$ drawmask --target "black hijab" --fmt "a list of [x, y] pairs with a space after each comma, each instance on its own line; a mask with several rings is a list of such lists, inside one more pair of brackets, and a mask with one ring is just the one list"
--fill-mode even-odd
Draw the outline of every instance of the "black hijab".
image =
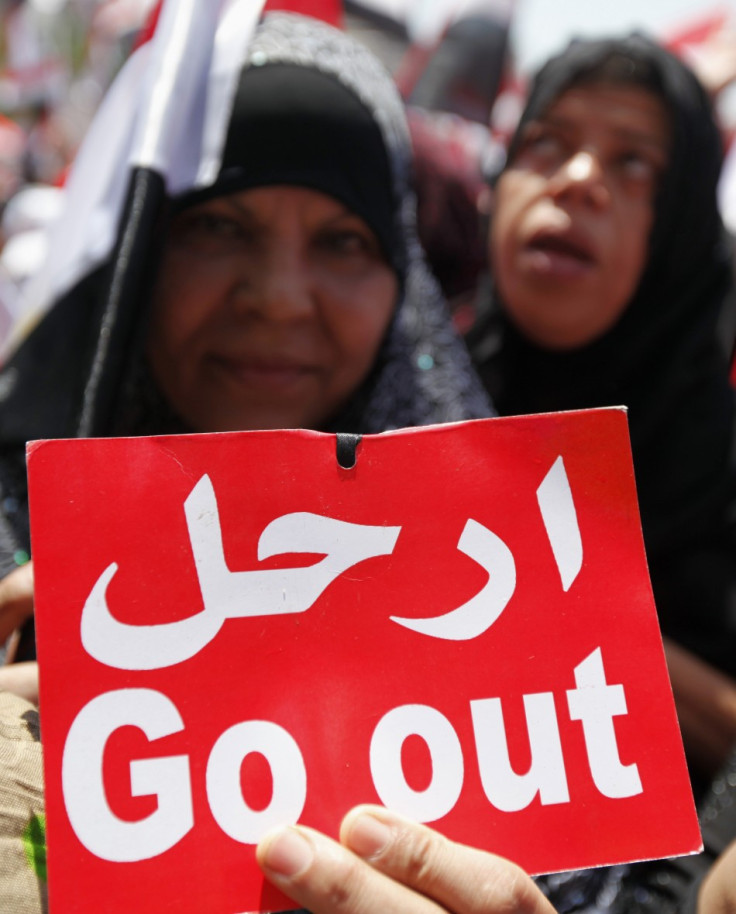
[[670, 159], [657, 194], [649, 255], [641, 281], [624, 314], [610, 331], [590, 344], [571, 351], [548, 351], [528, 341], [509, 320], [494, 290], [469, 338], [474, 360], [500, 413], [508, 415], [625, 404], [627, 408], [643, 528], [655, 596], [664, 631], [717, 664], [736, 673], [736, 535], [736, 468], [734, 464], [734, 397], [728, 381], [728, 357], [733, 349], [732, 246], [723, 229], [715, 198], [722, 157], [721, 141], [708, 98], [695, 76], [676, 58], [640, 34], [619, 39], [576, 41], [546, 64], [535, 77], [521, 121], [511, 143], [508, 160], [512, 162], [524, 128], [568, 88], [587, 81], [631, 84], [650, 90], [662, 99], [671, 118], [672, 140]]

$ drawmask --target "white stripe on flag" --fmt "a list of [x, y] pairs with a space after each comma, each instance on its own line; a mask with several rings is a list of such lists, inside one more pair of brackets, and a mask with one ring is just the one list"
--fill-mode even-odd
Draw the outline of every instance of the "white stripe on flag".
[[205, 186], [215, 181], [219, 170], [228, 123], [239, 78], [239, 68], [232, 66], [231, 60], [243, 60], [266, 0], [241, 0], [233, 2], [222, 17], [215, 39], [214, 52], [211, 70], [199, 170], [194, 182], [195, 186]]
[[136, 130], [131, 155], [133, 164], [154, 170], [164, 176], [168, 187], [175, 174], [177, 186], [190, 186], [197, 171], [207, 86], [207, 76], [209, 72], [217, 23], [224, 0], [165, 0], [152, 41], [152, 58], [143, 88], [142, 103], [136, 117]]

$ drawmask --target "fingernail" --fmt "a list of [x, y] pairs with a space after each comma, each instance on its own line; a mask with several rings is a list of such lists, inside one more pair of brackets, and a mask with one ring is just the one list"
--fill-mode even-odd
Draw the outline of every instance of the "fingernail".
[[263, 859], [263, 865], [277, 875], [288, 878], [292, 878], [300, 874], [310, 866], [314, 858], [313, 848], [307, 839], [296, 829], [290, 827], [286, 827], [274, 834], [268, 841]]
[[392, 836], [391, 828], [372, 815], [363, 812], [351, 824], [347, 837], [347, 843], [350, 849], [360, 856], [367, 858], [378, 856], [384, 850], [391, 840]]

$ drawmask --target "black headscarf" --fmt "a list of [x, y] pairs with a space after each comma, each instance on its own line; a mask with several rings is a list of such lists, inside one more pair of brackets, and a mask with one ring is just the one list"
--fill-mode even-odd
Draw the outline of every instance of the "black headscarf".
[[375, 234], [385, 258], [402, 282], [406, 258], [403, 239], [395, 205], [389, 160], [381, 132], [372, 113], [354, 93], [330, 75], [295, 63], [276, 62], [247, 67], [242, 71], [238, 84], [218, 178], [214, 185], [185, 195], [179, 206], [226, 193], [273, 184], [293, 184], [314, 189], [338, 199], [351, 211], [359, 215]]
[[576, 41], [546, 64], [535, 77], [521, 121], [511, 143], [508, 161], [512, 161], [525, 127], [572, 85], [591, 81], [633, 84], [650, 90], [662, 99], [670, 115], [672, 134], [670, 158], [658, 191], [648, 259], [638, 288], [618, 323], [598, 340], [574, 350], [550, 351], [528, 341], [509, 320], [494, 290], [469, 339], [475, 362], [501, 414], [508, 415], [624, 404], [627, 408], [642, 521], [654, 592], [663, 631], [728, 671], [736, 674], [736, 469], [734, 465], [734, 397], [728, 381], [728, 357], [733, 347], [732, 246], [723, 229], [715, 197], [722, 156], [721, 142], [708, 97], [694, 75], [676, 58], [640, 34], [619, 39]]

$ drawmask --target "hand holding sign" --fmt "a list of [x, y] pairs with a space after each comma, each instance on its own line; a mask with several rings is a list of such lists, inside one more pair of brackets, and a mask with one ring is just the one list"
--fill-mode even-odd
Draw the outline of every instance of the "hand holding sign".
[[15, 569], [0, 580], [0, 643], [4, 643], [12, 631], [20, 627], [23, 622], [33, 614], [33, 565], [31, 561]]
[[[352, 468], [337, 463], [334, 436], [298, 431], [43, 442], [30, 446], [29, 469], [44, 730], [51, 879], [58, 914], [79, 911], [77, 885], [84, 879], [85, 903], [126, 914], [134, 886], [136, 911], [223, 912], [290, 907], [256, 866], [255, 847], [269, 829], [289, 823], [311, 829], [315, 865], [293, 882], [293, 894], [314, 910], [330, 914], [337, 883], [350, 910], [368, 914], [376, 898], [403, 912], [407, 892], [418, 913], [449, 907], [437, 886], [459, 882], [473, 910], [496, 859], [449, 844], [426, 830], [400, 827], [395, 847], [364, 862], [315, 834], [336, 836], [343, 814], [358, 803], [376, 802], [439, 829], [446, 838], [510, 857], [533, 873], [696, 850], [699, 836], [646, 570], [624, 412], [616, 409], [405, 430], [363, 438]], [[419, 870], [428, 881], [414, 886], [406, 847], [435, 848], [438, 870]], [[354, 842], [361, 829], [343, 829], [343, 841]], [[259, 859], [274, 868], [266, 843]]]
[[524, 871], [506, 859], [449, 841], [434, 830], [408, 821], [381, 807], [363, 806], [353, 810], [344, 818], [340, 831], [341, 845], [310, 828], [284, 827], [268, 835], [257, 849], [258, 861], [267, 877], [285, 893], [316, 914], [439, 914], [440, 910], [461, 914], [501, 914], [509, 910], [519, 914], [553, 914], [553, 908]]

